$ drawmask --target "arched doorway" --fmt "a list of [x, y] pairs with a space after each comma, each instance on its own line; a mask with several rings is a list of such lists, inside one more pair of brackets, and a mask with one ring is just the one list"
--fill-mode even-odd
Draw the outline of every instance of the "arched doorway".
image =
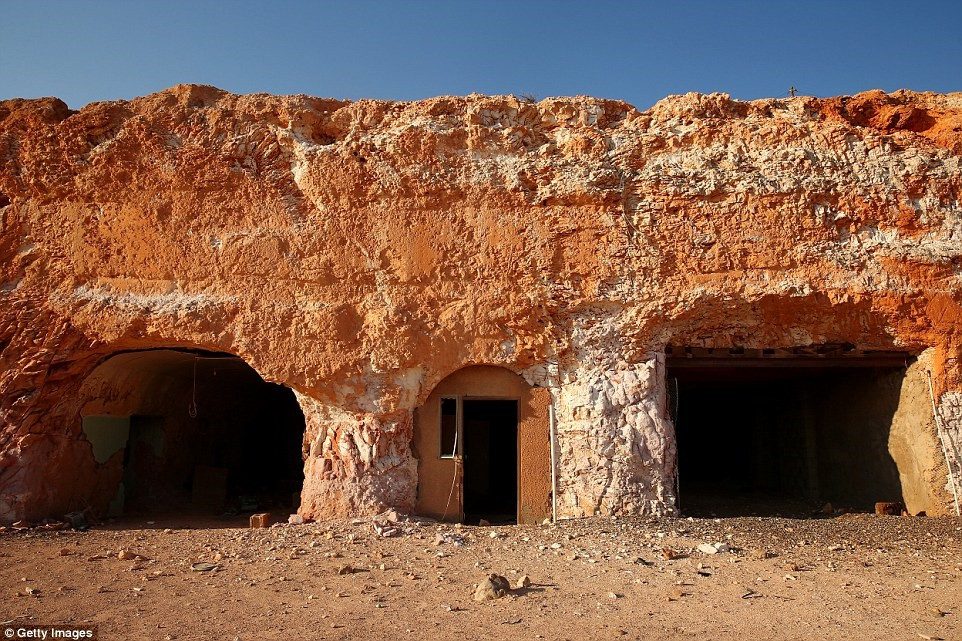
[[551, 514], [551, 471], [549, 429], [549, 390], [529, 386], [520, 376], [500, 367], [472, 366], [457, 371], [442, 380], [416, 412], [413, 450], [418, 460], [418, 486], [417, 513], [436, 518], [473, 523], [483, 520], [493, 523], [537, 523]]
[[168, 513], [206, 515], [227, 515], [266, 510], [296, 510], [303, 481], [302, 447], [305, 420], [292, 389], [265, 381], [244, 360], [228, 354], [159, 349], [125, 352], [110, 357], [91, 372], [80, 389], [79, 421], [95, 462], [96, 488], [91, 507], [96, 514], [112, 516]]

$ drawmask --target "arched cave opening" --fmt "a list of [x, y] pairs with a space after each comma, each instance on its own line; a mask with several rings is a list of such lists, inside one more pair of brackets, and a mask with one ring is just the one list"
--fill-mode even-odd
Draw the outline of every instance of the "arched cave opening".
[[164, 514], [229, 515], [265, 510], [296, 510], [303, 481], [302, 445], [305, 419], [292, 389], [265, 381], [243, 359], [227, 354], [161, 349], [120, 353], [104, 361], [87, 377], [81, 389], [81, 426], [96, 461], [97, 512], [107, 516]]
[[833, 510], [870, 511], [876, 502], [901, 502], [918, 489], [911, 486], [921, 480], [897, 460], [914, 457], [904, 442], [910, 432], [918, 432], [919, 417], [926, 417], [927, 399], [917, 390], [909, 395], [903, 383], [913, 356], [894, 352], [859, 353], [850, 348], [803, 350], [735, 350], [676, 348], [667, 352], [667, 399], [677, 436], [679, 509], [685, 516], [808, 516], [831, 504]]

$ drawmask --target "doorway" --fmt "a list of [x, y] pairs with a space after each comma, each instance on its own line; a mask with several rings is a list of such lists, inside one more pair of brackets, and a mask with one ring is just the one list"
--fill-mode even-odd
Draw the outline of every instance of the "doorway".
[[464, 476], [463, 484], [464, 518], [465, 523], [477, 523], [483, 520], [493, 524], [516, 523], [518, 501], [518, 400], [463, 399], [463, 454]]
[[99, 492], [92, 505], [108, 516], [151, 516], [189, 513], [200, 517], [231, 516], [254, 511], [296, 511], [303, 482], [303, 439], [305, 420], [292, 389], [266, 381], [244, 360], [227, 354], [166, 349], [123, 352], [107, 359], [90, 373], [79, 393], [81, 428], [90, 445]]
[[519, 375], [504, 368], [484, 365], [472, 365], [453, 372], [438, 382], [422, 404], [415, 410], [412, 451], [418, 462], [417, 514], [441, 520], [530, 524], [540, 523], [551, 514], [552, 500], [550, 428], [550, 391], [546, 388], [533, 387]]
[[837, 357], [815, 355], [719, 353], [691, 354], [668, 359], [668, 398], [678, 445], [678, 494], [680, 511], [687, 516], [715, 517], [738, 516], [808, 516], [828, 505], [850, 511], [870, 511], [876, 501], [901, 501], [903, 496], [901, 475], [892, 454], [892, 437], [909, 355], [899, 353], [874, 356], [850, 353]]

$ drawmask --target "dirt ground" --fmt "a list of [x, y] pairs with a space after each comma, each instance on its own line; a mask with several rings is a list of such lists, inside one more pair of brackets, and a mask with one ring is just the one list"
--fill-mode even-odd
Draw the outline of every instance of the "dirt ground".
[[[7, 626], [30, 624], [97, 625], [100, 639], [595, 639], [962, 639], [962, 523], [961, 519], [845, 515], [823, 519], [742, 518], [722, 519], [594, 519], [539, 526], [463, 527], [388, 519], [278, 526], [252, 531], [238, 521], [130, 520], [98, 526], [88, 532], [31, 530], [0, 534], [0, 620]], [[532, 585], [482, 603], [473, 600], [474, 588], [491, 573], [501, 574], [514, 584], [526, 574]], [[713, 554], [696, 549], [706, 543], [732, 546]]]

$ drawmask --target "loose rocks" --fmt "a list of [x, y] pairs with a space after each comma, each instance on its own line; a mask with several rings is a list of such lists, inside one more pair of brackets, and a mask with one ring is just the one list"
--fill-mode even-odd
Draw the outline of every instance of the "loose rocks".
[[480, 602], [498, 599], [506, 595], [511, 589], [510, 584], [506, 578], [500, 575], [491, 573], [485, 580], [478, 584], [474, 594], [474, 600]]

